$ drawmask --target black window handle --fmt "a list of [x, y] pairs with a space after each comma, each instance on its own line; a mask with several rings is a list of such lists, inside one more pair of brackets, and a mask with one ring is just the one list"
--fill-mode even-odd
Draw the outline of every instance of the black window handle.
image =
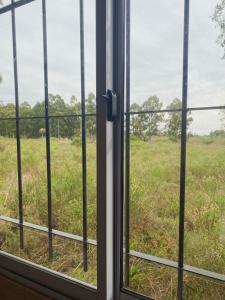
[[106, 101], [107, 99], [107, 120], [110, 121], [114, 121], [117, 116], [117, 94], [111, 90], [107, 90], [107, 91], [106, 95], [103, 95], [103, 97]]

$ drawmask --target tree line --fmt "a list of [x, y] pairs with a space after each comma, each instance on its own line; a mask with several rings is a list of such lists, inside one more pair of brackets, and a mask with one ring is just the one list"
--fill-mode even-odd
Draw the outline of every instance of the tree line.
[[[153, 136], [168, 135], [170, 139], [176, 140], [181, 136], [181, 130], [182, 116], [180, 111], [182, 103], [180, 99], [176, 98], [165, 108], [172, 111], [167, 113], [157, 112], [163, 109], [163, 104], [156, 95], [150, 97], [141, 104], [133, 103], [130, 108], [130, 129], [131, 135], [145, 141], [150, 140]], [[72, 138], [81, 136], [81, 102], [73, 95], [68, 103], [59, 95], [49, 94], [50, 133], [52, 137], [65, 138]], [[19, 108], [20, 120], [20, 133], [21, 137], [32, 138], [44, 137], [45, 133], [45, 121], [44, 117], [45, 111], [45, 102], [38, 102], [33, 106], [26, 102], [21, 103]], [[0, 136], [11, 137], [16, 137], [16, 125], [15, 120], [9, 120], [9, 118], [15, 118], [15, 104], [10, 103], [6, 104], [0, 103]], [[96, 102], [94, 93], [90, 93], [86, 100], [86, 133], [88, 137], [94, 137], [96, 133]], [[189, 126], [193, 120], [190, 112], [188, 112], [187, 119], [187, 126]], [[63, 117], [64, 115], [68, 117]]]
[[[69, 103], [66, 103], [64, 99], [59, 95], [49, 94], [50, 133], [52, 137], [65, 138], [72, 138], [81, 134], [81, 104], [75, 96], [72, 96]], [[34, 138], [43, 137], [45, 134], [45, 102], [38, 102], [33, 106], [26, 102], [22, 102], [19, 107], [20, 125], [20, 133], [21, 137]], [[0, 136], [11, 137], [15, 137], [16, 133], [16, 124], [15, 120], [8, 120], [11, 118], [15, 118], [15, 104], [10, 103], [6, 104], [0, 103]], [[86, 116], [86, 131], [88, 136], [95, 136], [96, 126], [95, 116]], [[96, 110], [95, 99], [95, 95], [91, 92], [86, 100], [86, 114], [95, 114]], [[63, 117], [64, 115], [68, 117]]]

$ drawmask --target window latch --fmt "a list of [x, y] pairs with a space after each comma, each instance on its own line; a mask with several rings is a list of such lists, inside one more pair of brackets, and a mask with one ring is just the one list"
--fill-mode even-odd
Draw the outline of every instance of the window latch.
[[110, 121], [114, 121], [117, 115], [117, 94], [111, 90], [107, 90], [107, 91], [106, 95], [103, 95], [103, 97], [107, 102], [107, 120]]

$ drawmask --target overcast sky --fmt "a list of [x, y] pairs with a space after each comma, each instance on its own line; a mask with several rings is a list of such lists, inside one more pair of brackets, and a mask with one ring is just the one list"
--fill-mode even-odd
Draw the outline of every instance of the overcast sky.
[[[157, 95], [166, 107], [175, 97], [181, 98], [182, 86], [182, 57], [183, 35], [183, 0], [131, 0], [131, 101], [141, 103], [151, 95]], [[189, 98], [188, 105], [192, 107], [200, 106], [221, 105], [225, 104], [225, 60], [222, 60], [223, 50], [216, 42], [218, 31], [211, 19], [217, 0], [192, 0], [190, 10]], [[79, 0], [47, 0], [49, 84], [49, 92], [61, 94], [68, 102], [72, 94], [80, 98], [80, 64], [79, 41]], [[42, 41], [41, 0], [36, 1], [16, 10], [18, 61], [20, 101], [27, 101], [32, 104], [43, 99], [43, 74]], [[14, 102], [11, 27], [11, 14], [0, 15], [0, 37], [1, 41], [0, 54], [0, 72], [4, 80], [0, 86], [0, 100], [7, 102]], [[86, 93], [95, 92], [95, 0], [84, 0], [85, 24]], [[218, 111], [208, 112], [193, 113], [194, 121], [190, 129], [193, 132], [203, 134], [222, 127]]]

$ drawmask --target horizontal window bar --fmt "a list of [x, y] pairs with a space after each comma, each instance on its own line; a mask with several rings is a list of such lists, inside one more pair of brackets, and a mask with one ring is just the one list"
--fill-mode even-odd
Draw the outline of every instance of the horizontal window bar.
[[[166, 266], [178, 269], [178, 263], [174, 261], [158, 257], [142, 253], [131, 250], [130, 253], [131, 256], [142, 259], [148, 261], [153, 262]], [[225, 282], [225, 275], [214, 272], [213, 272], [199, 268], [187, 265], [184, 265], [183, 270], [198, 275], [221, 281]]]
[[[68, 115], [62, 115], [36, 116], [31, 116], [19, 117], [19, 120], [26, 120], [39, 119], [43, 119], [50, 118], [48, 119], [59, 118], [81, 118], [82, 116], [82, 114], [70, 114]], [[177, 112], [181, 112], [184, 110], [181, 108], [179, 109], [166, 109], [158, 110], [138, 111], [133, 111], [123, 113], [126, 115], [151, 114], [154, 113], [168, 113]], [[225, 106], [212, 106], [210, 107], [192, 107], [185, 109], [188, 111], [196, 111], [215, 110], [220, 110], [225, 109]], [[5, 121], [16, 120], [16, 117], [10, 117], [6, 118], [0, 118], [0, 121]], [[88, 113], [84, 115], [87, 117], [93, 117], [97, 115], [94, 113]]]
[[[58, 236], [65, 238], [66, 238], [80, 242], [83, 242], [83, 237], [69, 233], [68, 233], [53, 229], [52, 232], [53, 235]], [[39, 231], [48, 233], [48, 228], [44, 226], [42, 226], [27, 222], [23, 222], [24, 227], [30, 228]], [[5, 216], [0, 216], [0, 220], [19, 225], [19, 220]], [[88, 244], [93, 245], [97, 245], [97, 243], [95, 240], [89, 239], [87, 241]]]
[[174, 268], [178, 268], [178, 263], [174, 261], [167, 259], [162, 258], [139, 252], [131, 250], [130, 251], [130, 255], [134, 257], [142, 259], [148, 261], [154, 262], [158, 264], [163, 265]]
[[179, 108], [181, 109], [165, 109], [157, 110], [139, 111], [135, 111], [125, 112], [125, 115], [129, 115], [144, 114], [161, 113], [179, 112], [186, 111], [196, 111], [213, 110], [218, 110], [225, 109], [225, 106], [210, 106], [208, 107], [190, 107], [185, 109]]
[[[178, 263], [174, 261], [168, 259], [162, 258], [139, 252], [132, 250], [130, 250], [130, 256], [131, 256], [162, 265], [178, 269]], [[195, 267], [187, 265], [184, 265], [184, 266], [183, 270], [194, 274], [221, 281], [225, 282], [225, 275], [210, 271]], [[79, 242], [83, 242], [83, 237], [69, 233], [64, 232], [53, 229], [52, 231], [53, 235], [58, 236], [65, 238], [66, 238]], [[27, 222], [23, 222], [24, 228], [25, 227], [44, 232], [48, 233], [48, 228], [43, 226], [38, 225]], [[5, 216], [0, 216], [0, 220], [19, 225], [19, 221], [20, 220]], [[92, 239], [87, 239], [87, 243], [95, 246], [97, 245], [97, 241]]]
[[[59, 115], [39, 116], [32, 116], [20, 117], [17, 119], [22, 120], [26, 120], [39, 119], [43, 119], [50, 118], [48, 119], [61, 118], [81, 118], [82, 116], [82, 114], [73, 114], [69, 115]], [[16, 117], [11, 117], [7, 118], [0, 118], [0, 121], [5, 121], [16, 120]], [[93, 113], [88, 113], [90, 114], [85, 114], [86, 117], [93, 117], [97, 115]]]
[[1, 8], [0, 9], [0, 14], [6, 13], [7, 12], [12, 10], [10, 9], [14, 8], [12, 7], [17, 8], [27, 4], [36, 1], [34, 0], [21, 0], [14, 3], [15, 4], [10, 4], [5, 6]]

